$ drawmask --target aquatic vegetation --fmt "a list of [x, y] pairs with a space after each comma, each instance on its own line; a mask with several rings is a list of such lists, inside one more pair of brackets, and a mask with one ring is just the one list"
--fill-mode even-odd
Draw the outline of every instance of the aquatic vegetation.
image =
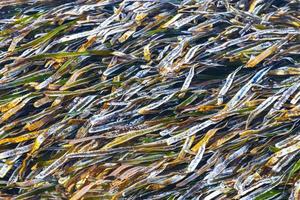
[[0, 199], [183, 199], [296, 199], [300, 199], [300, 104], [300, 4], [298, 0], [150, 0], [125, 0], [29, 1], [5, 0], [0, 3]]

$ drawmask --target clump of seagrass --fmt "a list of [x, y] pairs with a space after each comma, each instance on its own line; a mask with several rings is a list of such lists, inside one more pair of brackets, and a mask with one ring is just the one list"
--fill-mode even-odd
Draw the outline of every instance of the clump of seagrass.
[[156, 199], [257, 199], [300, 199], [300, 49], [300, 5], [298, 0], [156, 0], [150, 1], [138, 0], [19, 1], [3, 0], [0, 5], [0, 199], [6, 199]]

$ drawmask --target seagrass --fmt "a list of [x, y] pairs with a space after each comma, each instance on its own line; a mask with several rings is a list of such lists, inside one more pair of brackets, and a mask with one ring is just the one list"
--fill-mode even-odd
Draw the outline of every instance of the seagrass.
[[281, 199], [300, 200], [300, 194], [300, 2], [296, 0], [90, 0], [57, 1], [5, 0], [0, 3], [0, 199], [88, 199], [165, 199], [169, 200], [178, 199], [235, 199], [250, 200]]

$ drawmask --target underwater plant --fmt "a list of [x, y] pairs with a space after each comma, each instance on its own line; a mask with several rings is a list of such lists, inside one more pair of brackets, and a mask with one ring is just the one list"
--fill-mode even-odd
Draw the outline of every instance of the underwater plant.
[[296, 0], [69, 0], [1, 0], [0, 6], [0, 199], [87, 199], [151, 199], [184, 200], [237, 199], [248, 200], [285, 199], [300, 200], [300, 14], [300, 2]]

